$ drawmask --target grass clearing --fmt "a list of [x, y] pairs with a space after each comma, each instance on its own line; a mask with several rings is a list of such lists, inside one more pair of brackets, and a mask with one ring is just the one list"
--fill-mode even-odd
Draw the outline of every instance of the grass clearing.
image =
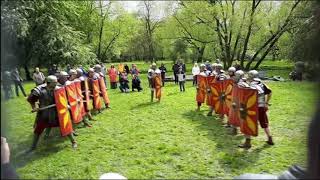
[[[15, 98], [5, 103], [7, 119], [2, 125], [7, 126], [8, 142], [11, 149], [11, 159], [21, 178], [34, 179], [57, 178], [87, 179], [98, 178], [102, 173], [111, 172], [117, 172], [129, 178], [168, 178], [182, 179], [199, 178], [230, 178], [245, 173], [269, 173], [276, 174], [295, 164], [304, 166], [306, 162], [306, 133], [310, 118], [313, 114], [316, 94], [314, 90], [315, 84], [307, 82], [269, 82], [268, 85], [272, 88], [273, 92], [269, 114], [271, 129], [276, 145], [271, 147], [266, 145], [264, 132], [260, 128], [258, 137], [253, 139], [253, 148], [248, 151], [237, 148], [237, 145], [243, 141], [243, 136], [230, 136], [215, 116], [207, 117], [208, 108], [204, 105], [200, 112], [195, 112], [196, 105], [195, 96], [196, 91], [191, 82], [186, 82], [186, 93], [179, 93], [179, 86], [169, 82], [163, 89], [163, 97], [161, 103], [150, 103], [150, 92], [147, 86], [146, 76], [142, 74], [143, 92], [120, 93], [119, 89], [109, 91], [112, 110], [105, 110], [96, 116], [92, 128], [78, 128], [79, 135], [76, 139], [78, 143], [78, 150], [72, 150], [68, 139], [59, 138], [59, 129], [53, 129], [50, 139], [46, 141], [41, 138], [37, 150], [32, 154], [26, 157], [20, 153], [30, 147], [32, 140], [33, 125], [35, 114], [30, 113], [31, 108], [24, 97]], [[34, 85], [26, 82], [25, 87], [28, 93]]]

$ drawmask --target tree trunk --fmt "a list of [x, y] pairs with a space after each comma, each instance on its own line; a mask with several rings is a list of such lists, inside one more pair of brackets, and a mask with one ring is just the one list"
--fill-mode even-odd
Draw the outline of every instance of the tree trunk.
[[26, 80], [32, 80], [30, 72], [28, 68], [28, 65], [26, 64], [25, 63], [24, 67], [26, 78]]

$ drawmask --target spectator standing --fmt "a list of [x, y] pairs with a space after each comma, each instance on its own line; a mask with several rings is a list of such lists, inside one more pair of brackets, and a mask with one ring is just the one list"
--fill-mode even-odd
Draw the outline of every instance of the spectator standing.
[[179, 71], [179, 67], [178, 60], [172, 67], [172, 69], [174, 77], [175, 84], [178, 84], [178, 79], [177, 75]]
[[165, 66], [164, 67], [164, 63], [161, 63], [161, 65], [159, 69], [160, 69], [161, 73], [162, 82], [162, 86], [164, 86], [165, 78], [165, 74], [167, 70]]
[[178, 75], [177, 73], [180, 88], [180, 92], [185, 91], [185, 84], [184, 86], [186, 78], [185, 73], [182, 69], [182, 67], [180, 67], [179, 70]]
[[193, 85], [194, 87], [197, 83], [197, 76], [200, 72], [200, 69], [197, 63], [194, 63], [194, 65], [192, 69], [193, 79]]
[[110, 70], [109, 68], [108, 73], [110, 79], [110, 83], [111, 89], [116, 89], [117, 87], [117, 74], [118, 74], [117, 70], [112, 63]]
[[15, 87], [16, 95], [19, 96], [19, 87], [25, 97], [27, 97], [27, 96], [23, 87], [22, 81], [24, 80], [20, 77], [19, 72], [17, 66], [11, 73], [11, 77], [15, 85]]
[[36, 66], [35, 71], [33, 74], [33, 81], [35, 82], [36, 86], [43, 84], [45, 80], [45, 78], [44, 74], [40, 71], [39, 67], [37, 67]]

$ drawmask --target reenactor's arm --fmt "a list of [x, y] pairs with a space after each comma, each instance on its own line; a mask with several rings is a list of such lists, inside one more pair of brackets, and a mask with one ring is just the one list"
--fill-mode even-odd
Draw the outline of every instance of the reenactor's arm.
[[32, 111], [30, 112], [35, 112], [39, 109], [36, 107], [36, 103], [39, 99], [39, 96], [35, 90], [31, 90], [33, 91], [31, 93], [27, 99], [27, 100], [30, 104], [32, 108]]

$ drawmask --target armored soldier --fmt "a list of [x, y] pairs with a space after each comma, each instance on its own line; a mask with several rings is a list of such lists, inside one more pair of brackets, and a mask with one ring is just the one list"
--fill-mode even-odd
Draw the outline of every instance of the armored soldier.
[[[106, 83], [106, 79], [104, 74], [102, 73], [102, 69], [101, 65], [97, 64], [94, 66], [94, 70], [96, 79], [98, 79], [102, 77], [104, 81], [105, 87], [107, 87]], [[106, 109], [110, 108], [109, 105], [108, 101], [107, 103], [106, 101], [105, 104]], [[99, 86], [100, 88], [100, 92], [101, 90], [100, 96], [103, 97], [102, 92], [101, 85]]]
[[[262, 128], [263, 128], [268, 139], [266, 143], [270, 145], [274, 145], [274, 143], [270, 132], [269, 125], [268, 117], [266, 112], [267, 112], [272, 93], [271, 89], [258, 78], [258, 71], [254, 70], [252, 70], [248, 72], [248, 79], [250, 87], [251, 88], [256, 89], [258, 92], [258, 120], [261, 127]], [[251, 146], [251, 141], [250, 136], [246, 135], [245, 134], [246, 139], [244, 144], [238, 146], [241, 148], [250, 148]]]
[[228, 70], [228, 78], [234, 79], [235, 75], [236, 69], [235, 67], [230, 67]]
[[197, 105], [197, 109], [195, 110], [200, 111], [201, 104], [205, 102], [207, 91], [206, 79], [207, 75], [205, 72], [206, 71], [205, 67], [206, 68], [205, 64], [201, 64], [200, 67], [200, 72], [197, 76], [197, 87], [196, 85], [197, 92], [196, 97]]
[[[160, 89], [160, 96], [161, 98], [161, 91], [162, 81], [159, 82], [161, 82], [159, 85], [158, 79], [159, 77], [156, 77], [160, 75], [160, 79], [161, 81], [161, 71], [158, 69], [157, 68], [155, 63], [152, 63], [151, 68], [148, 73], [148, 78], [149, 76], [150, 80], [151, 85], [150, 83], [151, 95], [151, 102], [153, 102], [153, 98], [156, 90], [156, 94]], [[160, 100], [160, 99], [159, 97], [159, 102]]]
[[[81, 89], [83, 97], [86, 97], [86, 93], [89, 93], [85, 91], [88, 90], [89, 92], [89, 89], [86, 89], [86, 85], [88, 85], [87, 77], [84, 74], [83, 76], [83, 72], [79, 67], [76, 71], [77, 73], [76, 78], [77, 76], [77, 79], [81, 81]], [[89, 102], [87, 100], [90, 100], [89, 99], [85, 100], [84, 103], [85, 111], [89, 119], [89, 120], [93, 120], [93, 118], [87, 104], [89, 104]], [[90, 95], [89, 98], [92, 98]]]
[[[244, 87], [248, 88], [249, 86], [246, 82], [245, 78], [244, 77], [244, 72], [241, 70], [239, 70], [234, 73], [235, 76], [233, 78], [234, 82], [233, 91], [234, 91], [236, 87]], [[229, 121], [232, 119], [230, 118], [234, 118], [232, 112], [233, 114], [232, 110], [229, 110], [229, 116], [228, 125], [227, 127], [231, 127], [231, 133], [232, 135], [236, 135], [237, 133], [237, 127], [238, 127], [240, 122], [234, 123], [235, 124], [230, 124]], [[238, 94], [234, 94], [234, 92], [232, 94], [232, 96], [238, 96]], [[238, 108], [236, 104], [234, 104], [235, 107], [232, 108]], [[237, 118], [237, 114], [234, 114], [235, 118]], [[234, 97], [232, 98], [236, 98], [238, 97]], [[236, 124], [238, 125], [235, 125]]]
[[[40, 136], [44, 130], [45, 128], [58, 127], [60, 126], [58, 119], [58, 116], [57, 111], [55, 107], [55, 102], [54, 91], [57, 87], [57, 82], [58, 84], [57, 77], [52, 75], [51, 75], [46, 78], [46, 83], [39, 86], [38, 86], [31, 91], [31, 93], [27, 99], [29, 103], [30, 103], [32, 108], [32, 112], [37, 112], [37, 114], [34, 126], [34, 137], [31, 149], [29, 150], [31, 151], [35, 150]], [[77, 144], [74, 138], [72, 133], [71, 133], [67, 135], [72, 143], [72, 147], [75, 148], [77, 147]], [[39, 101], [39, 108], [36, 107], [36, 102]], [[49, 107], [47, 108], [44, 107]], [[40, 108], [45, 108], [43, 109]]]
[[[77, 71], [74, 69], [70, 69], [69, 72], [69, 77], [70, 75], [69, 79], [66, 83], [66, 85], [70, 84], [70, 83], [78, 81], [81, 82], [81, 80], [77, 78]], [[88, 127], [92, 127], [91, 126], [88, 121], [86, 116], [85, 118], [84, 116], [83, 121], [84, 125]]]

